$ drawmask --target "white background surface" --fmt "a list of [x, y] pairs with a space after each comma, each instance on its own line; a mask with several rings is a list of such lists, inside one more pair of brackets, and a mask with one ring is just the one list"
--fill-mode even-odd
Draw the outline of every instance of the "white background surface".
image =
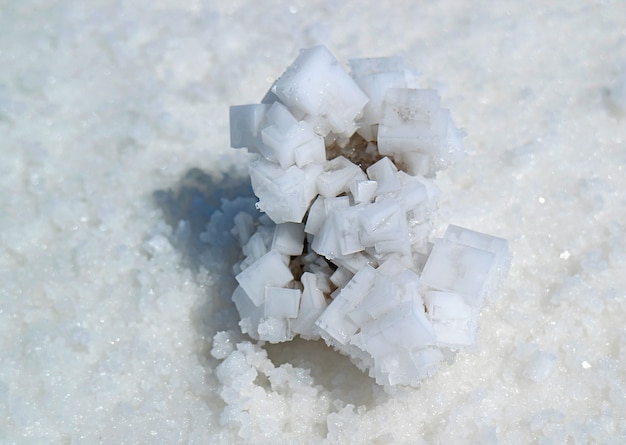
[[[626, 75], [626, 3], [621, 1], [332, 1], [292, 2], [40, 1], [0, 1], [0, 443], [358, 443], [626, 443], [626, 273], [625, 217], [626, 118], [613, 99]], [[266, 348], [248, 346], [246, 361], [217, 371], [218, 361], [210, 355], [213, 334], [224, 329], [238, 342], [236, 313], [224, 297], [232, 282], [224, 267], [233, 251], [206, 246], [197, 239], [220, 197], [240, 194], [242, 180], [224, 180], [223, 172], [245, 171], [244, 159], [228, 146], [228, 105], [257, 102], [302, 47], [325, 43], [341, 62], [353, 57], [399, 55], [422, 74], [422, 86], [438, 88], [458, 125], [468, 130], [466, 159], [437, 177], [442, 192], [438, 234], [449, 222], [509, 238], [514, 257], [512, 271], [499, 296], [482, 312], [480, 345], [416, 389], [390, 397], [342, 357], [319, 344], [302, 342]], [[178, 219], [192, 221], [174, 232]], [[187, 175], [195, 167], [205, 174]]]

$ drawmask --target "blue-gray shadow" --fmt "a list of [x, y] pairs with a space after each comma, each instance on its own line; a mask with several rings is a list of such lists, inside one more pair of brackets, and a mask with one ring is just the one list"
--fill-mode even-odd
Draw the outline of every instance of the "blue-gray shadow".
[[[249, 212], [255, 219], [261, 215], [255, 206], [256, 198], [252, 190], [249, 177], [231, 173], [215, 177], [198, 169], [192, 169], [183, 176], [178, 183], [167, 189], [155, 191], [153, 195], [156, 203], [163, 211], [164, 219], [173, 228], [171, 243], [183, 254], [184, 267], [188, 267], [196, 274], [204, 268], [212, 276], [219, 277], [218, 285], [206, 301], [194, 310], [191, 320], [201, 337], [209, 340], [219, 330], [239, 330], [237, 310], [230, 299], [236, 284], [232, 271], [233, 264], [241, 258], [241, 250], [230, 231], [233, 226], [233, 219], [239, 211]], [[306, 341], [296, 337], [293, 341], [274, 345], [267, 343], [264, 347], [275, 366], [285, 363], [309, 369], [315, 382], [323, 386], [336, 398], [356, 406], [370, 406], [386, 396], [371, 378], [357, 370], [348, 358], [328, 347], [321, 341]], [[206, 364], [212, 363], [208, 349], [199, 352], [207, 358]]]

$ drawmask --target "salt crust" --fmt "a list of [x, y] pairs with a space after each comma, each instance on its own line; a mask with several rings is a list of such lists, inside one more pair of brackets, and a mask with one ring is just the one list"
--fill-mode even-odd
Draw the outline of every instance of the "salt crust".
[[[232, 296], [241, 317], [240, 329], [254, 339], [276, 343], [289, 341], [296, 335], [312, 340], [321, 338], [345, 355], [382, 385], [416, 385], [436, 371], [442, 361], [461, 349], [476, 345], [478, 317], [484, 295], [495, 290], [508, 269], [509, 253], [507, 240], [451, 225], [442, 238], [430, 244], [431, 218], [439, 192], [433, 182], [435, 173], [461, 157], [463, 132], [457, 129], [435, 90], [417, 89], [399, 57], [350, 60], [350, 75], [324, 46], [305, 49], [271, 88], [261, 104], [230, 107], [231, 145], [258, 154], [249, 169], [253, 188], [259, 200], [257, 207], [270, 217], [255, 223], [246, 213], [236, 217], [234, 231], [245, 258], [234, 266], [238, 285]], [[542, 362], [528, 372], [532, 379], [540, 379], [547, 369]]]

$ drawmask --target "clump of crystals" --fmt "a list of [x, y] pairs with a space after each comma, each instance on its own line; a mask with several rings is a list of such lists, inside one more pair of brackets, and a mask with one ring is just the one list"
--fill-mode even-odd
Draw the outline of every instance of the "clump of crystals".
[[259, 199], [257, 206], [265, 215], [256, 222], [246, 213], [237, 214], [233, 231], [241, 245], [244, 259], [234, 266], [238, 285], [232, 297], [241, 316], [241, 330], [256, 339], [274, 343], [287, 341], [298, 335], [306, 339], [323, 339], [384, 385], [415, 385], [436, 371], [441, 361], [476, 342], [478, 314], [483, 296], [495, 288], [508, 268], [509, 254], [507, 240], [455, 226], [449, 226], [443, 237], [430, 244], [431, 218], [439, 192], [433, 181], [435, 172], [455, 161], [462, 152], [463, 133], [457, 129], [435, 90], [416, 88], [415, 77], [398, 57], [351, 60], [349, 74], [324, 46], [305, 49], [275, 83], [260, 104], [234, 106], [230, 108], [231, 145], [257, 154], [249, 169], [254, 192]]

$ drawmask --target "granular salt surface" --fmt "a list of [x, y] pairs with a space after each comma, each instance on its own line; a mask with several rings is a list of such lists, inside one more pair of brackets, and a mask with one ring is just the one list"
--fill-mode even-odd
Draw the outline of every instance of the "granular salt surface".
[[[626, 137], [626, 3], [618, 1], [497, 2], [448, 0], [418, 4], [406, 1], [351, 3], [317, 1], [206, 3], [25, 0], [4, 5], [0, 17], [0, 238], [0, 443], [428, 443], [552, 443], [626, 443], [626, 280], [625, 201]], [[441, 236], [448, 222], [507, 237], [515, 260], [501, 294], [481, 312], [477, 350], [458, 354], [452, 365], [416, 388], [388, 394], [342, 356], [316, 341], [262, 346], [241, 335], [230, 294], [235, 286], [230, 266], [238, 256], [228, 232], [238, 211], [254, 212], [254, 200], [241, 158], [229, 147], [228, 106], [260, 98], [300, 48], [327, 45], [339, 59], [397, 55], [420, 72], [420, 85], [438, 90], [459, 127], [467, 129], [468, 157], [436, 177], [442, 191], [435, 235]]]

